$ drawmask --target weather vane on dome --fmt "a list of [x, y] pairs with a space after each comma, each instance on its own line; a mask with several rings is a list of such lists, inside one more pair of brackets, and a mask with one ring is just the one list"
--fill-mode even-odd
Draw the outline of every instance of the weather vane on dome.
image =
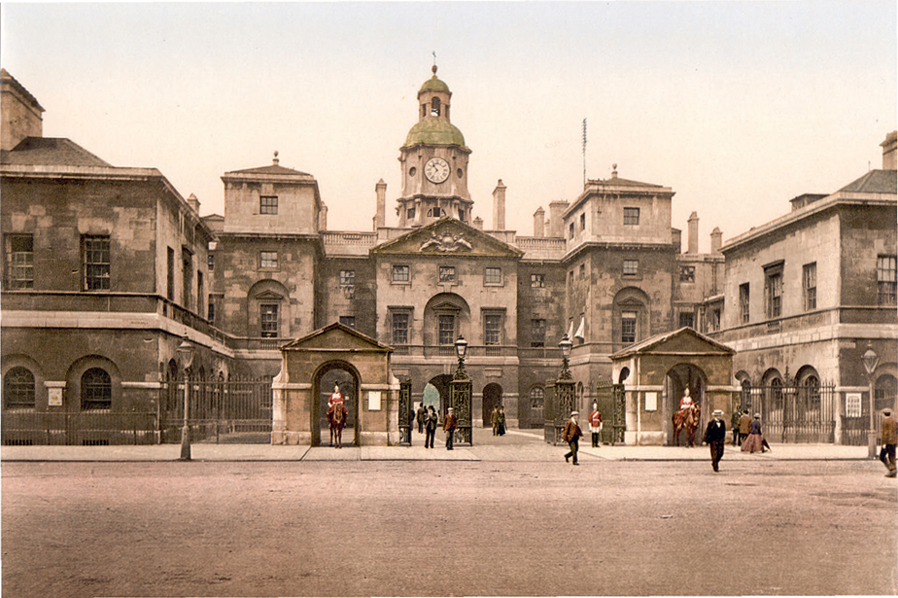
[[437, 60], [436, 53], [434, 50], [432, 53], [434, 61], [433, 68], [432, 66], [432, 71], [435, 75], [437, 71], [437, 66], [436, 62]]

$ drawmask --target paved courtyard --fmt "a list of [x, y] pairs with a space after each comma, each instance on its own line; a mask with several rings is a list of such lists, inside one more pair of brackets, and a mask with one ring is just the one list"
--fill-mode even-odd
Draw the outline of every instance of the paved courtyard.
[[690, 459], [629, 461], [585, 457], [577, 468], [565, 464], [557, 447], [554, 460], [343, 460], [179, 462], [4, 462], [2, 466], [2, 551], [4, 597], [87, 596], [594, 595], [894, 594], [897, 590], [896, 480], [884, 478], [881, 463], [862, 460], [770, 460], [727, 453], [719, 475], [710, 470], [706, 447], [691, 449]]

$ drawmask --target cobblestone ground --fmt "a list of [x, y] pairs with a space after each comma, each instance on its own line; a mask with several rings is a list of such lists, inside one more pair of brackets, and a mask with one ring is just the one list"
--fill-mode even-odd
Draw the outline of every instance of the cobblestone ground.
[[2, 588], [4, 597], [89, 596], [569, 595], [895, 594], [898, 556], [896, 525], [896, 485], [878, 462], [724, 462], [721, 473], [715, 475], [707, 462], [585, 462], [575, 469], [559, 458], [557, 463], [414, 461], [410, 462], [162, 463], [4, 463], [2, 467]]

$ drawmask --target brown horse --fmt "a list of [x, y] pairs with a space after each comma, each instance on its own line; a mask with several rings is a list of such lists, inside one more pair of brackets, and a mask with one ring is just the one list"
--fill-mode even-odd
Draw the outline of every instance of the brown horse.
[[327, 416], [330, 428], [331, 440], [331, 446], [338, 448], [342, 448], [342, 432], [345, 425], [348, 412], [342, 403], [337, 403], [327, 411]]
[[676, 446], [679, 446], [679, 436], [681, 431], [685, 429], [687, 436], [687, 447], [695, 447], [695, 437], [696, 431], [700, 423], [700, 406], [696, 404], [691, 407], [680, 409], [672, 415], [673, 430], [673, 434]]

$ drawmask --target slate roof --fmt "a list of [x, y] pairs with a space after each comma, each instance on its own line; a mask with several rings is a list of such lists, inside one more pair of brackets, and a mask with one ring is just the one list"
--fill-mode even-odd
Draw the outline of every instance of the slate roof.
[[311, 176], [310, 174], [281, 166], [278, 164], [272, 164], [270, 165], [261, 167], [239, 170], [231, 171], [225, 174], [231, 175], [234, 174], [272, 175], [295, 176]]
[[895, 194], [898, 189], [898, 184], [896, 184], [896, 170], [878, 170], [872, 170], [838, 191], [845, 192], [868, 193], [888, 193]]
[[107, 167], [113, 166], [67, 138], [29, 137], [22, 140], [13, 150], [0, 152], [0, 164], [9, 165], [82, 166]]

